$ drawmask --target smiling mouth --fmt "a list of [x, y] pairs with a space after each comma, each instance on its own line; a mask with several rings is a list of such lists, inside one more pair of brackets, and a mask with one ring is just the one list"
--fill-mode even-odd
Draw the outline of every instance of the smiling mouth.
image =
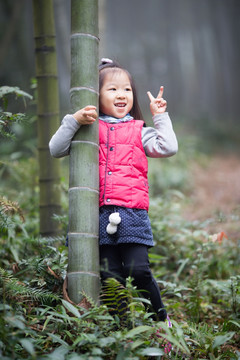
[[121, 107], [122, 108], [126, 106], [126, 104], [124, 103], [117, 103], [116, 102], [115, 107]]

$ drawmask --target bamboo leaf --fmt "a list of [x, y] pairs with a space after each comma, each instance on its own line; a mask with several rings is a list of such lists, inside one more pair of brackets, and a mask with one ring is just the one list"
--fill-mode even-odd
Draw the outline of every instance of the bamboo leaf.
[[47, 316], [43, 326], [43, 330], [45, 330], [47, 326], [48, 323], [52, 320], [53, 316], [54, 315], [49, 315], [51, 316]]
[[63, 340], [62, 340], [60, 336], [50, 333], [47, 333], [49, 337], [51, 337], [54, 343], [55, 342], [60, 343], [60, 344], [66, 346], [64, 347], [68, 347], [68, 344]]
[[215, 338], [213, 345], [213, 349], [214, 349], [222, 345], [226, 342], [228, 341], [234, 336], [235, 332], [230, 332], [223, 335], [220, 335]]
[[65, 355], [69, 352], [69, 348], [68, 350], [64, 345], [62, 345], [56, 349], [50, 354], [48, 355], [48, 359], [55, 360], [65, 360]]
[[72, 305], [72, 304], [65, 300], [62, 300], [62, 302], [66, 309], [78, 318], [82, 317], [81, 316], [79, 312], [76, 307]]
[[175, 337], [172, 333], [172, 329], [168, 327], [168, 325], [167, 324], [163, 322], [159, 322], [159, 327], [165, 332], [161, 333], [161, 337], [162, 337], [167, 340], [173, 345], [174, 345], [182, 351], [188, 354], [190, 353], [190, 352], [186, 343], [183, 336], [183, 331], [176, 321], [172, 320], [171, 321], [173, 325], [173, 326], [176, 330], [177, 337]]
[[229, 323], [231, 323], [235, 325], [240, 328], [240, 323], [237, 322], [232, 320], [229, 320]]
[[9, 305], [5, 304], [0, 304], [0, 311], [4, 311], [12, 309], [11, 308]]
[[116, 342], [116, 339], [113, 337], [107, 337], [99, 339], [99, 343], [101, 347], [105, 347], [108, 346], [108, 347], [112, 344]]
[[13, 327], [15, 327], [21, 330], [24, 330], [25, 329], [25, 325], [23, 321], [23, 318], [20, 318], [20, 319], [16, 317], [6, 317], [6, 322], [7, 322]]
[[131, 350], [133, 350], [142, 345], [146, 342], [142, 340], [137, 340], [135, 341], [131, 344]]
[[145, 349], [144, 349], [139, 352], [140, 355], [147, 356], [159, 356], [164, 355], [164, 351], [162, 349], [150, 347]]
[[151, 305], [151, 304], [150, 300], [144, 298], [134, 297], [133, 299], [137, 302], [139, 303], [140, 302], [150, 305]]
[[17, 250], [12, 246], [10, 246], [10, 250], [13, 256], [13, 257], [17, 264], [19, 262], [19, 258]]
[[33, 356], [35, 353], [34, 347], [32, 341], [29, 339], [21, 339], [20, 342], [22, 346], [29, 354]]
[[9, 94], [13, 94], [13, 93], [17, 95], [17, 96], [21, 96], [26, 97], [30, 99], [32, 99], [32, 96], [29, 94], [21, 90], [17, 87], [3, 86], [1, 87], [0, 88], [0, 98]]
[[132, 338], [137, 335], [148, 331], [150, 332], [151, 331], [152, 333], [153, 329], [153, 328], [149, 326], [145, 325], [141, 326], [139, 326], [129, 331], [125, 336], [125, 338]]

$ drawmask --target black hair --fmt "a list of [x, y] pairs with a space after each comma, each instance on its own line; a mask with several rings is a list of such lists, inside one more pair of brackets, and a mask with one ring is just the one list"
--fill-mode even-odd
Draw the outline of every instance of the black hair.
[[143, 117], [138, 100], [137, 95], [136, 87], [133, 79], [129, 72], [118, 63], [117, 61], [109, 59], [102, 59], [100, 64], [99, 65], [99, 91], [100, 91], [103, 85], [104, 79], [107, 73], [112, 72], [123, 71], [128, 75], [132, 89], [133, 93], [133, 106], [130, 112], [130, 115], [136, 120], [144, 120]]

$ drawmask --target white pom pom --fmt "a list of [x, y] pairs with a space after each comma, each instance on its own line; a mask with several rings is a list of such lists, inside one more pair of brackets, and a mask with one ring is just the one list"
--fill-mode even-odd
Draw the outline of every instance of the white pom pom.
[[116, 233], [117, 229], [117, 225], [121, 222], [121, 218], [119, 214], [119, 212], [117, 212], [110, 214], [109, 219], [109, 221], [111, 223], [108, 224], [106, 229], [107, 233], [112, 234]]
[[117, 225], [121, 222], [121, 218], [119, 214], [119, 212], [114, 212], [116, 213], [112, 213], [109, 217], [109, 222], [113, 224], [113, 225]]
[[116, 233], [117, 229], [117, 226], [110, 223], [108, 224], [106, 229], [107, 233], [112, 235], [112, 234]]

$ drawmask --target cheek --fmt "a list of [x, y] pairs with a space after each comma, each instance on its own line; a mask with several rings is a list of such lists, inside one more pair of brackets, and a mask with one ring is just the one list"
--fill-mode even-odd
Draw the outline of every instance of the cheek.
[[130, 99], [129, 103], [130, 111], [132, 109], [133, 105], [133, 99]]
[[100, 98], [99, 101], [99, 109], [101, 110], [106, 108], [106, 102], [101, 100]]
[[104, 108], [104, 101], [102, 97], [100, 95], [99, 100], [99, 109], [102, 110], [100, 109]]

